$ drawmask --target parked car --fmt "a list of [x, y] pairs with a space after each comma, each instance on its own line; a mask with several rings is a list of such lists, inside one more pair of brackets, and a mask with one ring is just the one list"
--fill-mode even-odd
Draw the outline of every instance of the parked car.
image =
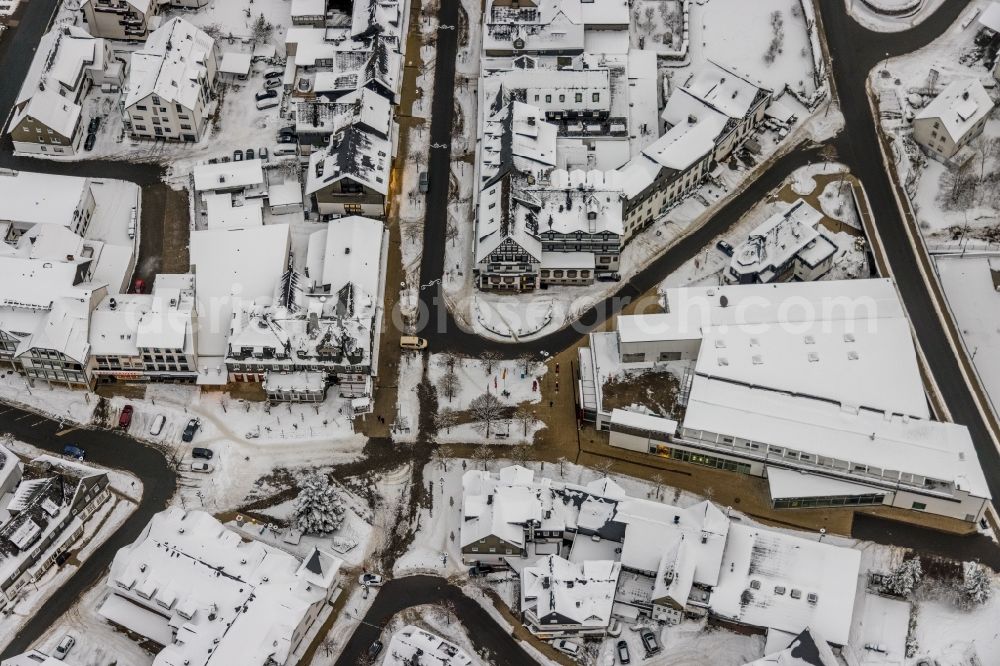
[[286, 143], [276, 147], [272, 152], [276, 157], [280, 157], [294, 155], [298, 152], [297, 146], [293, 143]]
[[268, 90], [275, 89], [283, 85], [281, 78], [270, 77], [264, 79], [264, 87]]
[[616, 651], [620, 665], [630, 664], [630, 654], [627, 642], [624, 640], [619, 640], [616, 645]]
[[608, 628], [607, 632], [609, 636], [616, 637], [620, 636], [622, 628], [621, 622], [616, 618], [612, 618]]
[[211, 449], [200, 447], [194, 447], [192, 450], [192, 457], [201, 459], [210, 460], [214, 457], [214, 453]]
[[244, 156], [242, 150], [238, 149], [236, 149], [233, 153], [233, 161], [236, 162], [242, 161]]
[[493, 566], [483, 564], [479, 562], [475, 562], [473, 566], [469, 568], [469, 573], [470, 577], [479, 577], [491, 573], [495, 570]]
[[133, 284], [133, 292], [139, 294], [144, 294], [146, 291], [146, 285], [145, 281], [141, 278], [136, 278]]
[[284, 71], [280, 69], [274, 68], [266, 70], [263, 74], [263, 77], [266, 79], [276, 78], [281, 80], [284, 76]]
[[96, 134], [100, 126], [100, 117], [95, 116], [90, 119], [87, 130], [88, 134]]
[[561, 652], [562, 652], [573, 657], [580, 655], [581, 649], [578, 644], [565, 639], [558, 639], [553, 642], [553, 647]]
[[419, 184], [418, 188], [420, 193], [427, 193], [429, 188], [429, 177], [427, 171], [421, 171], [419, 175]]
[[279, 96], [276, 90], [270, 89], [256, 94], [256, 108], [259, 110], [263, 110], [276, 107], [280, 104]]
[[84, 149], [87, 151], [91, 151], [94, 147], [96, 143], [97, 136], [93, 133], [89, 133], [86, 137], [84, 143]]
[[661, 649], [661, 648], [655, 635], [649, 628], [643, 628], [640, 632], [640, 637], [648, 655], [657, 654]]
[[265, 147], [260, 147], [258, 150], [258, 158], [263, 161], [267, 161], [268, 157], [268, 149]]
[[277, 137], [277, 142], [280, 144], [289, 144], [296, 143], [297, 139], [296, 135], [292, 134], [280, 133]]
[[379, 655], [383, 648], [383, 643], [379, 640], [375, 640], [370, 646], [368, 650], [368, 655], [372, 660]]
[[400, 346], [402, 349], [413, 350], [422, 350], [427, 348], [428, 344], [427, 340], [416, 336], [401, 336], [400, 341]]
[[253, 148], [249, 148], [245, 150], [245, 158], [246, 160], [250, 160], [255, 159], [255, 153]]
[[358, 579], [360, 584], [364, 586], [378, 586], [383, 585], [384, 579], [380, 574], [368, 573], [367, 572], [361, 574]]
[[278, 92], [272, 89], [270, 90], [263, 90], [255, 94], [255, 99], [258, 103], [264, 101], [274, 99], [278, 97]]
[[161, 414], [156, 416], [152, 422], [149, 432], [149, 434], [153, 436], [157, 436], [161, 433], [163, 428], [165, 424], [165, 416]]
[[721, 240], [717, 242], [716, 247], [727, 256], [732, 257], [734, 253], [734, 249], [732, 245], [725, 240]]
[[126, 429], [130, 426], [132, 419], [134, 410], [131, 405], [125, 405], [122, 410], [119, 420], [119, 428]]
[[212, 465], [207, 463], [199, 462], [195, 462], [191, 464], [191, 471], [201, 473], [210, 473], [213, 469]]
[[85, 457], [85, 451], [81, 448], [75, 445], [68, 444], [63, 447], [63, 454], [77, 459], [82, 461]]
[[598, 273], [595, 278], [599, 281], [611, 281], [616, 282], [621, 281], [621, 274], [617, 272], [607, 272], [603, 273]]
[[182, 441], [187, 442], [191, 442], [193, 439], [196, 432], [200, 426], [199, 420], [195, 418], [189, 420], [182, 434]]
[[58, 660], [64, 660], [69, 652], [75, 644], [75, 639], [66, 633], [60, 641], [55, 649], [53, 657]]

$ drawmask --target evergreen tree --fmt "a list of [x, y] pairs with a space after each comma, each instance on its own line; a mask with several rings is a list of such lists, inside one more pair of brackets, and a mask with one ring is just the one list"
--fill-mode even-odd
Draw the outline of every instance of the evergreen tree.
[[963, 566], [963, 579], [958, 588], [958, 603], [962, 608], [969, 609], [977, 605], [982, 605], [988, 601], [992, 592], [992, 580], [990, 574], [986, 568], [977, 562], [965, 562]]
[[314, 473], [304, 479], [298, 496], [294, 504], [295, 521], [298, 528], [305, 533], [316, 534], [328, 534], [339, 528], [344, 521], [344, 507], [341, 499], [324, 474]]
[[923, 573], [919, 558], [915, 557], [904, 561], [886, 577], [881, 590], [886, 593], [902, 597], [909, 596], [920, 583]]

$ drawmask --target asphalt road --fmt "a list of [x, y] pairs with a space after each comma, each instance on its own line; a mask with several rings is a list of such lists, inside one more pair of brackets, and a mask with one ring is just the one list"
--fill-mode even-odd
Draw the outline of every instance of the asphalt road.
[[[72, 577], [36, 611], [0, 655], [1, 660], [28, 650], [93, 584], [101, 582], [117, 551], [137, 538], [153, 515], [163, 510], [175, 489], [176, 479], [175, 472], [161, 452], [115, 431], [80, 429], [59, 435], [66, 427], [56, 421], [25, 411], [0, 404], [0, 431], [53, 453], [60, 454], [66, 444], [76, 444], [86, 451], [88, 461], [108, 467], [126, 469], [142, 479], [144, 485], [142, 498], [136, 510], [108, 540], [83, 562], [76, 574]], [[41, 387], [34, 390], [48, 390]]]
[[337, 666], [355, 666], [363, 662], [369, 648], [380, 635], [382, 630], [395, 614], [410, 607], [426, 604], [441, 604], [446, 601], [453, 603], [455, 614], [468, 631], [471, 639], [478, 650], [488, 650], [493, 664], [532, 664], [536, 662], [508, 632], [499, 625], [479, 604], [463, 594], [460, 589], [448, 583], [442, 578], [420, 575], [391, 580], [382, 587], [369, 610], [354, 632], [337, 661]]

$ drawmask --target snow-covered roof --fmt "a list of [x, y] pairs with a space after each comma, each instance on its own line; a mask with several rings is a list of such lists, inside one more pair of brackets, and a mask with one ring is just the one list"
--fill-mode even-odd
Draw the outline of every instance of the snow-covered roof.
[[873, 488], [865, 485], [817, 475], [801, 470], [793, 470], [771, 466], [767, 466], [766, 470], [771, 499], [818, 497], [871, 495], [875, 492]]
[[769, 92], [761, 84], [753, 82], [745, 75], [737, 73], [732, 67], [726, 67], [710, 61], [695, 71], [684, 84], [682, 90], [732, 119], [745, 119], [761, 92]]
[[64, 666], [69, 663], [72, 666], [70, 662], [59, 660], [40, 651], [36, 650], [31, 651], [7, 658], [2, 662], [2, 666]]
[[142, 49], [131, 54], [129, 80], [123, 104], [126, 109], [155, 93], [166, 104], [178, 103], [189, 109], [195, 108], [205, 80], [210, 74], [209, 67], [210, 61], [214, 56], [214, 40], [206, 33], [182, 18], [173, 18], [151, 33]]
[[731, 526], [717, 586], [713, 589], [710, 602], [713, 613], [721, 617], [756, 626], [772, 628], [795, 634], [807, 628], [817, 631], [825, 640], [837, 645], [846, 645], [850, 634], [861, 555], [859, 551], [738, 523]]
[[389, 174], [391, 166], [391, 147], [390, 142], [357, 124], [353, 124], [331, 136], [329, 146], [311, 154], [307, 171], [306, 194], [313, 194], [334, 183], [346, 178], [384, 195], [388, 192]]
[[521, 599], [520, 609], [534, 615], [540, 626], [555, 620], [560, 624], [569, 622], [584, 628], [597, 628], [606, 627], [610, 621], [621, 563], [607, 560], [590, 560], [579, 563], [571, 562], [556, 555], [549, 555], [539, 559], [531, 566], [524, 567], [520, 577]]
[[252, 60], [252, 54], [248, 53], [232, 52], [223, 52], [219, 67], [219, 72], [226, 74], [243, 75], [244, 76], [248, 74], [251, 68]]
[[263, 225], [263, 200], [259, 198], [246, 198], [240, 197], [238, 201], [231, 193], [202, 194], [207, 229], [228, 228], [244, 228], [259, 227]]
[[52, 350], [61, 353], [70, 359], [85, 365], [89, 357], [89, 301], [63, 297], [53, 301], [51, 309], [45, 316], [40, 326], [33, 331], [29, 337], [18, 344], [15, 356], [20, 357], [27, 354], [31, 349]]
[[[967, 427], [961, 425], [892, 415], [867, 409], [843, 408], [838, 404], [720, 380], [696, 376], [693, 383], [683, 425], [686, 430], [715, 432], [800, 452], [875, 469], [873, 482], [879, 480], [878, 470], [884, 471], [883, 482], [902, 482], [897, 472], [945, 482], [976, 497], [989, 498], [990, 493]], [[857, 482], [864, 482], [864, 475], [851, 474]], [[908, 482], [923, 486], [923, 478]]]
[[[359, 216], [349, 216], [329, 221], [326, 229], [316, 232], [310, 236], [310, 245], [316, 248], [309, 255], [309, 275], [313, 284], [311, 291], [317, 292], [321, 290], [336, 295], [348, 282], [354, 286], [355, 310], [373, 311], [377, 304], [373, 301], [379, 297], [379, 285], [381, 278], [380, 263], [385, 227], [381, 221]], [[322, 255], [318, 252], [322, 246]]]
[[961, 78], [953, 81], [926, 106], [917, 113], [915, 120], [938, 119], [954, 141], [961, 142], [969, 131], [993, 109], [994, 105], [992, 100], [982, 84], [977, 78]]
[[992, 2], [983, 10], [978, 19], [979, 24], [995, 32], [1000, 32], [1000, 2]]
[[324, 16], [326, 12], [326, 4], [327, 0], [292, 0], [291, 5], [290, 14], [292, 17], [305, 16]]
[[[258, 541], [244, 541], [240, 535], [227, 529], [209, 514], [172, 507], [154, 516], [137, 542], [118, 551], [112, 564], [107, 584], [115, 594], [138, 607], [152, 608], [161, 614], [162, 624], [175, 629], [174, 641], [156, 656], [155, 666], [189, 665], [194, 666], [263, 665], [269, 663], [285, 663], [295, 645], [298, 631], [318, 604], [324, 603], [342, 562], [331, 554], [316, 550], [304, 561]], [[141, 634], [145, 627], [130, 627], [128, 618], [115, 619]], [[308, 568], [314, 557], [318, 560]]]
[[928, 419], [929, 415], [908, 320], [891, 279], [857, 280], [670, 288], [664, 292], [668, 313], [619, 317], [618, 334], [621, 343], [701, 339], [696, 370], [700, 374], [829, 400]]
[[671, 435], [675, 434], [677, 426], [677, 421], [652, 415], [643, 414], [633, 411], [614, 408], [612, 412], [610, 422], [613, 426], [617, 425], [640, 430]]
[[303, 193], [301, 184], [296, 180], [288, 180], [280, 183], [270, 185], [267, 192], [268, 205], [272, 208], [284, 206], [302, 205], [303, 201]]
[[259, 159], [251, 159], [251, 160], [220, 162], [214, 164], [206, 163], [196, 165], [193, 170], [195, 189], [200, 192], [239, 189], [264, 183], [263, 162]]
[[199, 331], [198, 338], [199, 356], [220, 357], [225, 356], [232, 315], [236, 305], [242, 302], [270, 302], [280, 279], [286, 271], [290, 245], [289, 226], [284, 224], [245, 228], [225, 228], [193, 231], [191, 235], [190, 258], [192, 269], [195, 274]]
[[780, 271], [795, 256], [821, 245], [823, 251], [813, 258], [814, 252], [809, 253], [809, 259], [822, 260], [836, 252], [836, 245], [817, 228], [824, 215], [800, 198], [786, 210], [777, 212], [750, 232], [747, 240], [735, 249], [729, 269], [740, 275], [771, 275]]
[[436, 635], [412, 625], [408, 625], [393, 634], [386, 650], [382, 666], [408, 666], [417, 663], [433, 666], [472, 666], [473, 662], [471, 657], [455, 644]]
[[272, 371], [267, 373], [263, 386], [264, 390], [269, 393], [291, 391], [310, 391], [317, 392], [322, 391], [326, 384], [328, 373], [324, 372], [305, 371], [285, 372], [276, 372]]
[[19, 225], [54, 224], [71, 227], [77, 222], [81, 213], [80, 208], [90, 191], [90, 179], [84, 177], [53, 175], [33, 172], [0, 170], [0, 201], [4, 202], [0, 210], [0, 221], [8, 221]]

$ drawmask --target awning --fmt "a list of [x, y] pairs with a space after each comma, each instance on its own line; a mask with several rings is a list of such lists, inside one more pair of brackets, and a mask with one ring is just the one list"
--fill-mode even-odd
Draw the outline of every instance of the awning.
[[768, 466], [766, 470], [772, 499], [870, 495], [886, 492], [872, 486], [862, 485], [805, 472]]

